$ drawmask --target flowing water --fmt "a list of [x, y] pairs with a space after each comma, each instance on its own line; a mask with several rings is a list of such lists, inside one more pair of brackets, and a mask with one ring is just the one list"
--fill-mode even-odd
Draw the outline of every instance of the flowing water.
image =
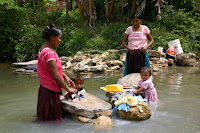
[[[52, 122], [46, 123], [40, 123], [34, 122], [36, 118], [37, 93], [39, 85], [39, 79], [37, 74], [26, 75], [22, 74], [14, 74], [11, 64], [0, 64], [0, 132], [3, 133], [81, 133], [103, 133], [107, 132], [112, 133], [162, 133], [200, 133], [200, 82], [200, 72], [199, 68], [187, 67], [169, 67], [165, 72], [159, 73], [153, 73], [154, 80], [154, 84], [157, 90], [159, 100], [157, 109], [149, 120], [141, 121], [134, 121], [120, 120], [115, 114], [112, 118], [113, 122], [113, 128], [102, 130], [95, 130], [93, 127], [93, 123], [85, 123], [85, 124], [69, 119], [64, 119], [60, 124]], [[100, 73], [88, 75], [85, 75], [85, 82], [84, 87], [86, 91], [106, 101], [108, 101], [104, 91], [99, 89], [99, 88], [109, 84], [117, 83], [117, 80], [123, 76], [123, 71], [118, 72]]]

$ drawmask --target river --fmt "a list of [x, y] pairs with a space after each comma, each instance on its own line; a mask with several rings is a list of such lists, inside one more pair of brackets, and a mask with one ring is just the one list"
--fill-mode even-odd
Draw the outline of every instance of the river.
[[[39, 84], [39, 79], [37, 74], [26, 75], [22, 74], [15, 74], [13, 71], [13, 66], [9, 64], [0, 63], [0, 112], [0, 132], [3, 133], [81, 133], [107, 133], [105, 132], [114, 133], [184, 133], [200, 133], [200, 71], [198, 67], [169, 67], [165, 72], [153, 73], [154, 80], [154, 84], [157, 90], [159, 100], [157, 109], [149, 120], [141, 121], [134, 121], [120, 120], [115, 114], [112, 118], [113, 122], [113, 126], [111, 129], [99, 130], [95, 130], [93, 127], [93, 123], [85, 123], [85, 124], [69, 119], [64, 119], [61, 124], [53, 123], [39, 123], [35, 122], [36, 117], [37, 95]], [[99, 73], [88, 75], [84, 75], [85, 79], [84, 87], [86, 91], [106, 101], [108, 101], [104, 91], [99, 89], [106, 85], [116, 83], [118, 79], [122, 78], [123, 74], [122, 70], [117, 72]]]

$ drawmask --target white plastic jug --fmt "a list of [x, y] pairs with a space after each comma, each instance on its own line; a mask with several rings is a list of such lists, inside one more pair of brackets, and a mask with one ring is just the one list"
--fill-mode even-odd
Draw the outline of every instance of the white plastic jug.
[[180, 41], [181, 40], [178, 39], [168, 42], [168, 47], [174, 47], [176, 55], [183, 53], [182, 47], [181, 46]]

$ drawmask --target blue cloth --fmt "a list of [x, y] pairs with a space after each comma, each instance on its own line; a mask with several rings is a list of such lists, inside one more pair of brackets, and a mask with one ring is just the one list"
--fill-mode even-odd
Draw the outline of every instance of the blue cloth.
[[145, 66], [150, 68], [150, 63], [148, 53], [147, 51], [145, 54]]
[[138, 98], [138, 102], [143, 101], [147, 103], [147, 99], [143, 99], [141, 95], [137, 95], [139, 96], [134, 96]]
[[124, 76], [128, 75], [127, 74], [127, 55], [128, 51], [126, 51], [126, 58], [124, 66], [125, 67], [124, 70]]
[[[145, 66], [150, 68], [150, 63], [148, 53], [147, 51], [145, 54]], [[126, 58], [124, 66], [124, 78], [127, 74], [127, 55], [128, 51], [126, 51]]]
[[116, 110], [125, 110], [123, 111], [128, 112], [130, 108], [131, 107], [127, 104], [126, 103], [118, 105], [113, 108], [113, 114], [116, 114]]

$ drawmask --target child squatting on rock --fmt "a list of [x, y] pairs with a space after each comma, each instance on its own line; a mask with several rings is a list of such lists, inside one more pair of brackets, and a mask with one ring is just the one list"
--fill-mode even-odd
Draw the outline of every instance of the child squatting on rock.
[[157, 95], [156, 88], [155, 88], [153, 83], [151, 79], [150, 80], [151, 72], [151, 71], [149, 67], [142, 67], [141, 69], [140, 76], [141, 74], [141, 78], [138, 82], [138, 86], [134, 89], [137, 89], [137, 91], [133, 91], [133, 93], [137, 93], [143, 91], [144, 91], [145, 95], [145, 99], [146, 97], [148, 104], [149, 102], [156, 103], [157, 103], [158, 99], [157, 100]]
[[75, 83], [75, 88], [76, 86], [75, 90], [76, 88], [77, 92], [76, 94], [72, 93], [68, 93], [66, 90], [65, 97], [67, 99], [69, 100], [67, 101], [77, 102], [81, 99], [79, 98], [84, 98], [84, 96], [85, 90], [82, 88], [84, 83], [84, 77], [83, 79], [82, 75], [78, 74], [75, 74], [71, 76], [71, 80]]

